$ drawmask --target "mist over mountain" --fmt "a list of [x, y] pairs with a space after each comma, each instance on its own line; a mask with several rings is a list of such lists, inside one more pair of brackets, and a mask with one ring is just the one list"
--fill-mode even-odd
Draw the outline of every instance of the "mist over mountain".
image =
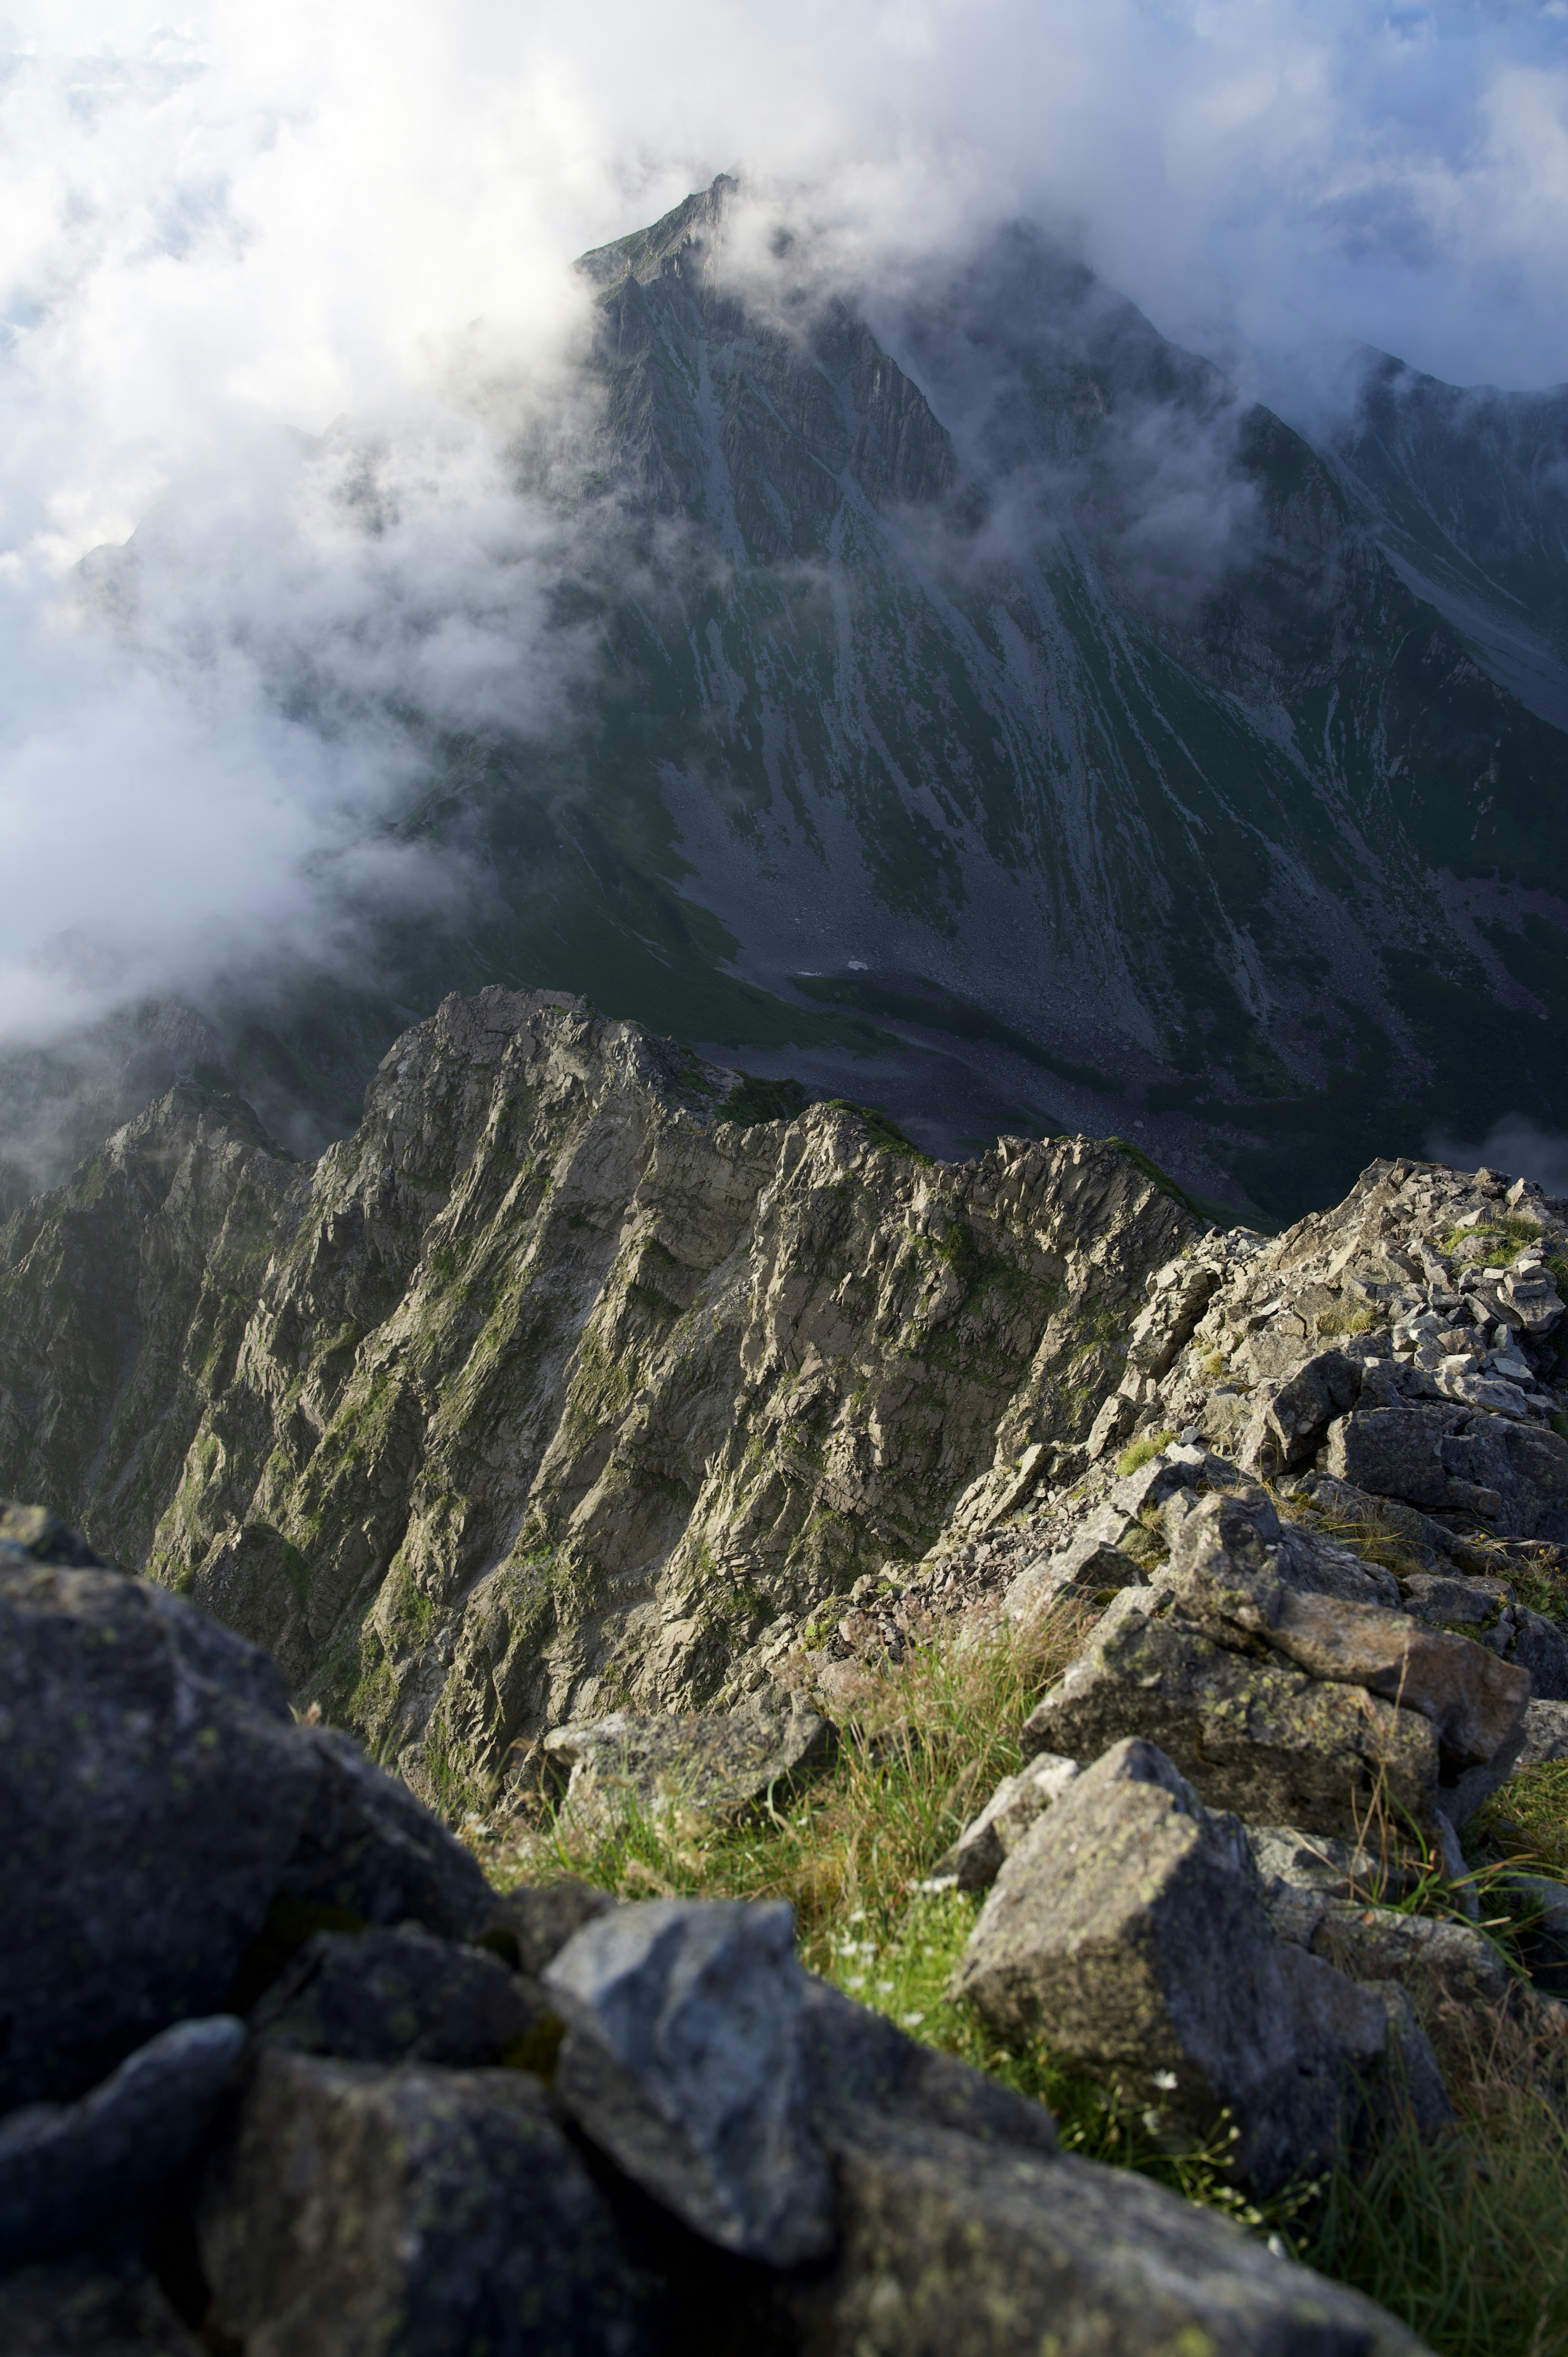
[[[212, 38], [53, 68], [19, 51], [0, 105], [57, 108], [13, 253], [3, 624], [13, 683], [0, 795], [16, 899], [0, 992], [0, 1182], [14, 1201], [177, 1078], [238, 1087], [296, 1153], [346, 1131], [381, 1049], [445, 993], [493, 982], [573, 989], [775, 1081], [885, 1105], [929, 1146], [950, 1154], [1005, 1129], [1124, 1132], [1200, 1193], [1278, 1218], [1339, 1189], [1371, 1152], [1563, 1131], [1565, 393], [1448, 386], [1434, 361], [1552, 374], [1548, 187], [1563, 93], [1549, 30], [1440, 13], [1397, 38], [1277, 11], [1218, 40], [1135, 10], [1139, 70], [1111, 88], [1112, 34], [1057, 10], [1048, 73], [1026, 67], [1015, 121], [996, 64], [1020, 32], [1004, 10], [961, 50], [935, 18], [866, 113], [858, 17], [839, 66], [800, 69], [746, 18], [721, 68], [686, 90], [634, 90], [635, 32], [585, 114], [585, 56], [501, 43], [479, 7], [431, 44], [412, 18], [391, 28], [385, 85], [356, 81], [351, 24], [305, 70], [289, 12], [265, 41], [218, 10]], [[569, 221], [627, 217], [724, 123], [750, 166], [564, 269]], [[616, 167], [639, 96], [658, 95], [661, 145]], [[1407, 359], [1347, 341], [1382, 321], [1416, 338]], [[768, 130], [743, 91], [776, 76]]]

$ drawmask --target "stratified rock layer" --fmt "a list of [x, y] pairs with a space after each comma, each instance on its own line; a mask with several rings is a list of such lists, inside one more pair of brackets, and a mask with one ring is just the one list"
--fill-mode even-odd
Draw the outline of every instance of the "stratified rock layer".
[[390, 1052], [368, 1096], [364, 1126], [310, 1169], [287, 1163], [235, 1103], [178, 1091], [116, 1136], [64, 1191], [34, 1202], [0, 1234], [0, 1482], [66, 1510], [104, 1552], [176, 1586], [276, 1653], [297, 1688], [446, 1798], [493, 1788], [513, 1749], [566, 1719], [739, 1698], [793, 1645], [814, 1609], [892, 1558], [919, 1556], [978, 1480], [986, 1513], [1046, 1469], [1045, 1441], [1085, 1437], [1148, 1274], [1195, 1232], [1186, 1214], [1113, 1147], [1083, 1140], [1004, 1141], [975, 1163], [932, 1166], [852, 1111], [819, 1105], [796, 1121], [743, 1127], [713, 1118], [730, 1077], [575, 1004], [492, 990], [444, 1007]]

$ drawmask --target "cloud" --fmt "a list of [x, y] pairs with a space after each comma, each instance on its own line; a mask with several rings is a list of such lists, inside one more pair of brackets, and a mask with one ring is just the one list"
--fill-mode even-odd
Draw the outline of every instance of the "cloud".
[[[56, 0], [16, 12], [0, 47], [0, 853], [10, 886], [0, 939], [0, 1039], [41, 1039], [144, 992], [186, 991], [272, 956], [353, 954], [356, 909], [428, 905], [467, 886], [387, 833], [446, 728], [549, 729], [573, 661], [548, 621], [559, 527], [512, 485], [510, 437], [563, 399], [585, 300], [571, 257], [654, 216], [723, 167], [743, 172], [767, 221], [796, 221], [827, 274], [896, 296], [1010, 217], [1038, 217], [1173, 333], [1264, 384], [1301, 385], [1303, 354], [1361, 335], [1440, 373], [1530, 383], [1567, 376], [1559, 280], [1568, 220], [1568, 72], [1560, 10], [1460, 5], [1380, 14], [1332, 0], [806, 0], [788, 12], [750, 0], [548, 9], [476, 0], [198, 5], [177, 27], [135, 1]], [[1205, 442], [1150, 449], [1125, 554], [1155, 579], [1206, 533], [1220, 553], [1244, 522]]]
[[1568, 1198], [1568, 1137], [1541, 1129], [1525, 1115], [1509, 1115], [1493, 1126], [1480, 1145], [1460, 1143], [1442, 1133], [1434, 1133], [1426, 1148], [1429, 1157], [1466, 1172], [1484, 1167], [1512, 1177], [1522, 1177], [1540, 1185], [1549, 1196]]

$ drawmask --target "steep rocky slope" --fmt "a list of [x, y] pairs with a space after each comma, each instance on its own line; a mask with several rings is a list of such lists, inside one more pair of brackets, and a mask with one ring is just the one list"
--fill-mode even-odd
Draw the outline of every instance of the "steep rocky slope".
[[487, 1789], [547, 1727], [619, 1702], [682, 1707], [758, 1687], [820, 1607], [889, 1561], [919, 1558], [977, 1480], [1029, 1488], [1058, 1448], [1087, 1437], [1149, 1272], [1197, 1230], [1184, 1211], [1112, 1146], [1006, 1139], [974, 1163], [931, 1165], [876, 1120], [834, 1105], [751, 1126], [722, 1118], [734, 1078], [567, 1001], [489, 990], [404, 1036], [381, 1066], [360, 1132], [309, 1168], [281, 1157], [240, 1103], [178, 1090], [117, 1135], [67, 1188], [27, 1205], [0, 1234], [0, 1485], [66, 1510], [102, 1550], [184, 1590], [278, 1654], [297, 1690], [444, 1793]]
[[[1344, 445], [1324, 455], [1034, 231], [1015, 227], [956, 269], [932, 263], [901, 295], [819, 283], [812, 253], [732, 230], [745, 200], [725, 181], [583, 262], [592, 301], [566, 421], [518, 419], [517, 479], [542, 500], [565, 718], [548, 738], [442, 724], [400, 827], [463, 877], [461, 919], [368, 931], [354, 981], [293, 972], [262, 1006], [238, 994], [156, 1025], [174, 1044], [134, 1055], [108, 1033], [0, 1070], [0, 1202], [104, 1106], [161, 1069], [221, 1068], [277, 1135], [314, 1153], [410, 1013], [497, 979], [589, 991], [599, 1006], [825, 1094], [871, 1095], [944, 1156], [1006, 1129], [1133, 1133], [1189, 1187], [1282, 1220], [1339, 1192], [1374, 1152], [1423, 1150], [1434, 1130], [1479, 1139], [1505, 1114], [1567, 1125], [1568, 850], [1560, 627], [1568, 585], [1556, 476], [1561, 402], [1484, 400], [1376, 373]], [[379, 455], [344, 430], [345, 513], [376, 517]], [[116, 615], [135, 638], [135, 581], [127, 571]]]

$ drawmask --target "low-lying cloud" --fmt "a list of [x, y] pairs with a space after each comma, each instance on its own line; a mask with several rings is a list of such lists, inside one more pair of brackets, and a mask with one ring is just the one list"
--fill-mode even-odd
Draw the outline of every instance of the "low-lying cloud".
[[[1448, 376], [1530, 383], [1568, 376], [1559, 286], [1568, 211], [1568, 75], [1564, 6], [1446, 6], [1373, 17], [1347, 1], [950, 0], [769, 9], [753, 0], [525, 12], [486, 0], [198, 6], [175, 32], [137, 5], [50, 4], [14, 16], [0, 61], [0, 852], [7, 884], [0, 941], [0, 1042], [48, 1039], [122, 1003], [295, 956], [353, 961], [357, 909], [447, 906], [467, 881], [390, 830], [446, 730], [548, 731], [575, 658], [548, 618], [563, 550], [551, 511], [518, 492], [506, 452], [528, 417], [560, 404], [585, 304], [571, 257], [650, 218], [726, 167], [810, 236], [821, 269], [894, 298], [1012, 216], [1038, 218], [1173, 333], [1265, 387], [1301, 388], [1333, 339], [1367, 337]], [[1204, 444], [1145, 453], [1150, 495], [1129, 527], [1127, 559], [1157, 579], [1176, 551], [1226, 546], [1246, 522]]]
[[1499, 1120], [1478, 1144], [1462, 1142], [1441, 1133], [1434, 1134], [1428, 1146], [1429, 1157], [1466, 1172], [1484, 1168], [1515, 1178], [1521, 1177], [1537, 1184], [1550, 1196], [1568, 1199], [1568, 1136], [1542, 1130], [1526, 1116], [1516, 1114]]

